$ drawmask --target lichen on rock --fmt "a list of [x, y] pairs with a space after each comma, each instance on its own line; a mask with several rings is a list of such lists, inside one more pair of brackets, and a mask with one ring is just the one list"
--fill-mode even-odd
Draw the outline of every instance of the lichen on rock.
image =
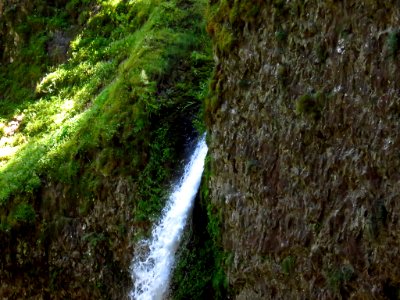
[[[209, 102], [206, 116], [209, 134], [212, 176], [209, 180], [210, 201], [222, 214], [221, 235], [223, 250], [233, 255], [232, 261], [225, 266], [232, 299], [294, 299], [298, 298], [325, 299], [331, 298], [380, 299], [398, 297], [400, 289], [400, 273], [396, 263], [399, 250], [399, 236], [398, 171], [400, 162], [397, 151], [400, 145], [398, 111], [399, 71], [397, 30], [400, 11], [395, 1], [277, 1], [257, 2], [257, 17], [241, 18], [248, 13], [239, 11], [249, 1], [212, 1], [219, 10], [211, 19], [210, 31], [215, 43], [216, 66], [211, 95], [218, 100], [218, 105]], [[215, 31], [219, 28], [233, 28], [235, 44], [226, 49]], [[228, 18], [226, 12], [234, 6], [240, 9]]]

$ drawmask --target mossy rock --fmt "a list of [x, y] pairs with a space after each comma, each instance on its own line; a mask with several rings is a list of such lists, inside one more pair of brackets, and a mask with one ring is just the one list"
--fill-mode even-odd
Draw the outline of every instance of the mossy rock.
[[32, 223], [35, 221], [36, 215], [35, 211], [31, 205], [27, 203], [20, 203], [13, 209], [10, 215], [11, 219], [11, 223], [17, 222], [18, 223], [25, 223], [27, 224]]
[[326, 94], [322, 92], [316, 92], [318, 93], [311, 94], [307, 93], [299, 97], [296, 101], [295, 109], [297, 114], [305, 116], [315, 121], [317, 121], [321, 118], [323, 109], [325, 105], [327, 98]]
[[284, 258], [281, 263], [282, 272], [286, 275], [290, 275], [294, 271], [296, 263], [296, 258], [290, 255]]

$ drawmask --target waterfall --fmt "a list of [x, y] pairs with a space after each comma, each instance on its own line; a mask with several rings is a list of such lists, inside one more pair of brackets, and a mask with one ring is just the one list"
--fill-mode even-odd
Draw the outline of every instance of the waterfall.
[[204, 135], [197, 144], [193, 154], [191, 155], [190, 160], [185, 167], [183, 176], [180, 179], [173, 187], [172, 192], [163, 211], [161, 219], [157, 225], [153, 228], [151, 239], [143, 241], [143, 245], [148, 247], [149, 251], [144, 257], [140, 257], [133, 261], [131, 275], [134, 282], [134, 288], [129, 295], [130, 299], [141, 300], [158, 300], [162, 299], [168, 289], [171, 271], [174, 263], [175, 253], [179, 244], [186, 222], [186, 220], [192, 206], [199, 187], [204, 166], [204, 161], [208, 150], [205, 140]]

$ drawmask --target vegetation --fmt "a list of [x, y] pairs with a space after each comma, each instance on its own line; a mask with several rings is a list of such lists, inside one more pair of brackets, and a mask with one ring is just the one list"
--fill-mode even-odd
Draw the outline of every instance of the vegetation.
[[399, 30], [395, 30], [388, 33], [387, 41], [387, 45], [389, 57], [393, 58], [397, 55], [399, 48], [400, 45], [399, 40], [399, 36], [400, 32]]
[[295, 267], [296, 260], [295, 257], [289, 255], [282, 260], [281, 264], [282, 270], [285, 275], [289, 275], [290, 274], [294, 271]]
[[207, 31], [211, 36], [216, 49], [221, 53], [225, 53], [233, 48], [237, 42], [237, 36], [240, 32], [236, 31], [241, 28], [244, 23], [254, 21], [257, 17], [259, 13], [262, 1], [239, 0], [231, 1], [224, 0], [222, 1], [210, 1], [211, 3], [208, 8], [207, 16], [208, 20], [207, 27]]
[[11, 215], [13, 220], [17, 222], [23, 222], [30, 223], [34, 222], [35, 218], [35, 213], [33, 208], [30, 204], [22, 203], [18, 205], [17, 205]]
[[209, 191], [206, 183], [208, 182], [211, 175], [210, 164], [210, 157], [208, 156], [206, 161], [200, 197], [202, 201], [196, 201], [193, 216], [193, 226], [187, 234], [187, 243], [179, 255], [179, 259], [172, 280], [173, 299], [227, 299], [227, 294], [228, 284], [225, 272], [225, 267], [229, 261], [230, 256], [222, 250], [220, 226], [221, 226], [221, 215], [210, 202]]
[[322, 111], [326, 104], [328, 96], [323, 92], [318, 92], [311, 94], [305, 94], [299, 97], [296, 102], [296, 113], [306, 116], [315, 121], [318, 121], [321, 117]]
[[[2, 129], [0, 145], [0, 212], [2, 228], [9, 228], [6, 224], [18, 205], [20, 197], [27, 203], [34, 201], [36, 194], [45, 182], [60, 183], [68, 187], [69, 195], [79, 193], [80, 213], [89, 213], [91, 199], [95, 199], [104, 179], [117, 174], [132, 177], [139, 185], [135, 217], [140, 221], [152, 219], [161, 210], [164, 187], [171, 175], [171, 167], [180, 157], [176, 150], [182, 142], [185, 128], [196, 115], [207, 88], [207, 81], [212, 64], [208, 39], [203, 32], [202, 11], [203, 2], [195, 1], [189, 6], [187, 1], [97, 1], [68, 1], [64, 9], [54, 7], [51, 14], [29, 16], [19, 31], [27, 30], [27, 26], [37, 28], [29, 38], [12, 64], [2, 64], [0, 72], [2, 77], [0, 91], [3, 96], [0, 120]], [[72, 16], [77, 10], [81, 11], [75, 18], [81, 29], [75, 33], [75, 38], [71, 41], [67, 60], [60, 64], [52, 64], [44, 45], [52, 38], [50, 32], [57, 30], [69, 31]], [[17, 122], [17, 131], [5, 134], [13, 121]], [[60, 203], [61, 208], [72, 209], [72, 204]], [[36, 57], [32, 65], [27, 64], [30, 57]]]

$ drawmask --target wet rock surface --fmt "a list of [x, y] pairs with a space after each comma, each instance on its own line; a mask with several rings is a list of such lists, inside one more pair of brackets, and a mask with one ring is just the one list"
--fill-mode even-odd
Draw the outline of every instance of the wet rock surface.
[[[260, 4], [256, 17], [235, 28], [235, 43], [230, 51], [215, 50], [217, 61], [214, 87], [219, 104], [208, 113], [209, 143], [213, 175], [209, 182], [212, 202], [222, 214], [222, 237], [224, 250], [234, 257], [226, 268], [233, 299], [326, 299], [330, 298], [375, 299], [396, 299], [400, 290], [400, 271], [397, 264], [400, 247], [399, 194], [400, 101], [399, 96], [400, 79], [399, 66], [399, 35], [398, 28], [400, 12], [396, 1], [306, 1], [274, 1], [274, 4]], [[232, 19], [225, 18], [220, 26], [232, 27]]]

